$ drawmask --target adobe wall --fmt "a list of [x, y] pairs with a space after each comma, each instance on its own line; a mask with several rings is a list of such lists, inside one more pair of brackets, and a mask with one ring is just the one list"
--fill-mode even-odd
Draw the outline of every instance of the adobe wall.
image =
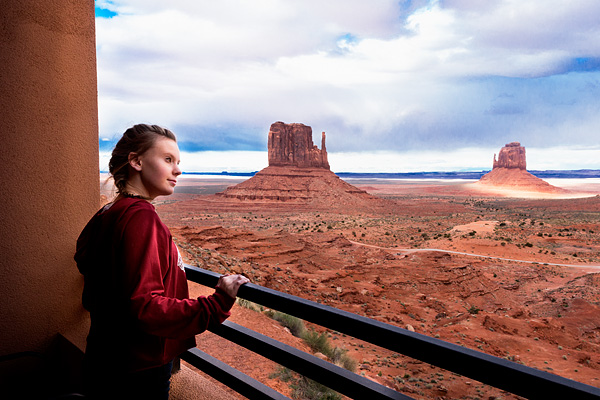
[[73, 260], [76, 238], [84, 225], [99, 205], [97, 80], [96, 75], [94, 0], [3, 0], [0, 16], [0, 164], [1, 178], [0, 205], [0, 356], [25, 351], [45, 352], [58, 333], [62, 333], [81, 347], [87, 333], [88, 318], [80, 303], [82, 279]]

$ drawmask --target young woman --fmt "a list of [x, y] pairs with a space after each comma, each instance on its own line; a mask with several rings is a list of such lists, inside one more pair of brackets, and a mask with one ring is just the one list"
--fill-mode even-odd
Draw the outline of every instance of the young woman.
[[93, 398], [168, 399], [172, 360], [187, 349], [195, 346], [194, 335], [201, 333], [212, 324], [222, 323], [228, 316], [240, 286], [249, 280], [241, 275], [222, 276], [211, 296], [190, 299], [182, 259], [167, 227], [163, 224], [150, 201], [159, 196], [172, 194], [181, 171], [179, 167], [180, 154], [174, 134], [165, 128], [140, 124], [128, 129], [116, 145], [109, 164], [110, 173], [114, 179], [118, 195], [113, 201], [100, 209], [87, 224], [78, 239], [75, 257], [79, 270], [84, 276], [83, 306], [91, 313], [91, 323], [84, 360], [84, 384], [87, 395]]

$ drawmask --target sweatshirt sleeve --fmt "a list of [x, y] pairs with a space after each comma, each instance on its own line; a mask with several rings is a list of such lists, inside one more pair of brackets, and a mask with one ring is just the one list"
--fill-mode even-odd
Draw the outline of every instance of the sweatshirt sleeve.
[[163, 281], [171, 268], [179, 268], [170, 264], [170, 248], [172, 240], [170, 234], [153, 209], [143, 208], [135, 211], [124, 227], [122, 242], [122, 253], [124, 262], [123, 279], [124, 291], [127, 295], [130, 315], [135, 319], [140, 329], [150, 334], [173, 339], [189, 338], [206, 330], [210, 324], [220, 324], [228, 317], [235, 300], [221, 290], [217, 288], [214, 294], [206, 297], [202, 296], [196, 299], [180, 299], [167, 296]]

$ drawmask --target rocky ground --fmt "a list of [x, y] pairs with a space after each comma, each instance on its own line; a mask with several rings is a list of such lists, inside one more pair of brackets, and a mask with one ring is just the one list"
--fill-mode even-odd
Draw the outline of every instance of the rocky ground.
[[[175, 195], [156, 201], [157, 210], [171, 230], [188, 263], [221, 273], [232, 272], [245, 273], [254, 283], [319, 302], [592, 385], [600, 386], [600, 197], [572, 199], [520, 199], [485, 196], [462, 184], [354, 182], [358, 187], [386, 201], [384, 207], [327, 207], [321, 204], [303, 205], [280, 202], [225, 201], [210, 194], [224, 189], [231, 181], [199, 180], [181, 184]], [[313, 327], [321, 332], [326, 331], [332, 345], [342, 348], [357, 364], [356, 372], [417, 399], [509, 399], [517, 397], [494, 388], [321, 327]], [[206, 333], [197, 337], [199, 347], [291, 397], [292, 388], [277, 375], [278, 365]], [[307, 351], [308, 346], [262, 312], [236, 306], [230, 320]], [[192, 295], [209, 294], [210, 290], [191, 284]]]

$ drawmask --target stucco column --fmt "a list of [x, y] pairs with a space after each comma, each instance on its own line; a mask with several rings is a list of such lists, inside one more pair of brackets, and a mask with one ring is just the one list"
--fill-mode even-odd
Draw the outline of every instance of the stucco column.
[[3, 0], [0, 15], [0, 160], [1, 164], [0, 217], [0, 356], [26, 351], [45, 352], [59, 332], [81, 346], [87, 332], [87, 314], [81, 306], [82, 279], [73, 260], [76, 237], [99, 204], [97, 82], [96, 77], [94, 0]]

